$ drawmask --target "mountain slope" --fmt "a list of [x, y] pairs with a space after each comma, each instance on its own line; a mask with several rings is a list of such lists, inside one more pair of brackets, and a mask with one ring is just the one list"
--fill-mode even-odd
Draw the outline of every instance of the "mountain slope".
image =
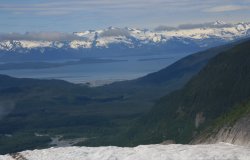
[[98, 90], [104, 90], [107, 92], [126, 97], [126, 102], [125, 100], [124, 105], [129, 102], [134, 106], [143, 106], [146, 108], [151, 107], [159, 97], [161, 97], [169, 93], [182, 87], [189, 81], [191, 77], [198, 73], [208, 62], [212, 57], [216, 56], [220, 52], [228, 50], [239, 42], [235, 42], [227, 45], [217, 47], [190, 55], [181, 59], [169, 66], [157, 72], [152, 73], [140, 78], [133, 80], [112, 83], [112, 84], [96, 88]]
[[250, 56], [249, 52], [250, 48], [250, 42], [249, 40], [238, 45], [227, 51], [221, 53], [212, 59], [210, 61], [206, 66], [199, 74], [195, 76], [186, 84], [184, 88], [178, 91], [174, 92], [167, 96], [162, 98], [150, 112], [145, 116], [127, 133], [128, 141], [131, 145], [134, 145], [144, 143], [159, 143], [169, 139], [176, 141], [178, 143], [187, 143], [202, 130], [213, 122], [217, 118], [230, 111], [234, 106], [243, 102], [250, 98]]
[[36, 86], [57, 87], [61, 87], [74, 86], [74, 85], [65, 81], [61, 80], [42, 80], [26, 78], [16, 78], [5, 75], [1, 75], [0, 73], [0, 90], [14, 87], [29, 87]]
[[229, 112], [216, 119], [214, 123], [206, 129], [199, 135], [194, 138], [191, 142], [193, 144], [204, 143], [208, 144], [209, 143], [213, 143], [224, 142], [239, 145], [250, 146], [250, 140], [249, 142], [250, 136], [250, 105], [249, 101], [244, 103], [236, 106]]

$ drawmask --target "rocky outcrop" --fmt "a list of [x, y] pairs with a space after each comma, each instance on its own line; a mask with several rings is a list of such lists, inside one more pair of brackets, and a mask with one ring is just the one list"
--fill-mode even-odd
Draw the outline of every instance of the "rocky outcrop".
[[191, 143], [192, 144], [198, 144], [202, 143], [207, 144], [222, 142], [230, 143], [233, 144], [246, 146], [250, 146], [250, 115], [248, 115], [238, 120], [232, 125], [230, 125], [228, 124], [223, 127], [219, 129], [214, 129], [212, 132], [208, 133], [204, 133], [200, 136], [194, 139]]
[[205, 118], [203, 114], [203, 112], [200, 112], [196, 114], [195, 123], [195, 127], [198, 128], [203, 122], [204, 124]]

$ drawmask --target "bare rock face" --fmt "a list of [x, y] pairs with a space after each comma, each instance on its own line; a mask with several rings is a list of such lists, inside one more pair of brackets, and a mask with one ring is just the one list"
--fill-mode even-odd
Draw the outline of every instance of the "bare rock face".
[[242, 118], [237, 121], [236, 122], [235, 124], [231, 126], [229, 125], [225, 126], [220, 129], [216, 131], [214, 131], [214, 133], [208, 136], [206, 135], [202, 135], [191, 142], [193, 144], [197, 144], [202, 143], [209, 144], [213, 143], [224, 142], [233, 144], [237, 145], [250, 146], [250, 115], [247, 116]]
[[195, 122], [195, 126], [197, 129], [200, 125], [200, 124], [204, 123], [205, 119], [204, 115], [203, 117], [203, 112], [200, 112], [196, 114]]

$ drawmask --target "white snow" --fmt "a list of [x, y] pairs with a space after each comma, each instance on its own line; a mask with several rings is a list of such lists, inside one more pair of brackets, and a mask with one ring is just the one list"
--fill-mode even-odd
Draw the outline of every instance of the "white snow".
[[6, 41], [1, 41], [0, 44], [0, 49], [3, 50], [11, 50], [13, 48], [13, 44], [9, 41], [5, 40]]
[[[73, 147], [51, 148], [42, 150], [26, 151], [18, 153], [25, 159], [30, 160], [250, 160], [250, 147], [246, 147], [233, 145], [224, 143], [217, 143], [219, 144], [205, 145], [182, 145], [178, 144], [164, 145], [147, 145], [139, 146], [134, 148], [130, 148], [112, 147], [113, 146], [105, 147]], [[4, 155], [0, 156], [0, 160], [14, 160], [10, 155]]]
[[222, 25], [226, 24], [226, 22], [218, 20], [213, 24], [216, 25]]
[[92, 42], [90, 41], [83, 41], [75, 40], [70, 42], [70, 47], [75, 49], [80, 48], [91, 48], [92, 46]]
[[239, 37], [245, 35], [246, 31], [250, 28], [250, 26], [246, 26], [244, 29], [242, 25], [238, 25], [235, 27], [216, 28], [204, 28], [186, 29], [182, 30], [166, 31], [160, 32], [163, 36], [170, 37], [174, 37], [172, 36], [179, 37], [184, 37], [188, 38], [201, 39], [208, 38], [213, 36], [222, 38], [223, 39], [230, 39], [235, 37]]
[[1, 41], [0, 44], [0, 49], [10, 50], [14, 48], [24, 48], [28, 49], [40, 47], [52, 47], [53, 42], [49, 41], [39, 41], [23, 40], [16, 40], [12, 41], [4, 40], [6, 41]]
[[24, 40], [20, 41], [15, 41], [13, 42], [20, 43], [20, 47], [25, 48], [29, 48], [44, 47], [50, 47], [52, 44], [52, 42], [46, 41], [33, 41]]
[[128, 45], [126, 46], [133, 45], [130, 39], [126, 39], [128, 38], [124, 36], [110, 36], [108, 37], [100, 37], [96, 42], [96, 46], [99, 47], [106, 47], [106, 48], [111, 44], [118, 44], [120, 43]]
[[101, 33], [102, 32], [94, 31], [85, 31], [83, 32], [74, 32], [73, 34], [80, 37], [83, 37], [90, 41], [94, 41], [95, 37], [95, 36], [97, 33]]
[[59, 48], [61, 48], [65, 45], [63, 43], [56, 41], [53, 43], [54, 47]]

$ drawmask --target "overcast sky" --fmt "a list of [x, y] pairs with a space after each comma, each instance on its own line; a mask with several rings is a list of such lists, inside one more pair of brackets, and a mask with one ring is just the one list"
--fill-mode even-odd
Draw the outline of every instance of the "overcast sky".
[[122, 27], [132, 27], [147, 28], [151, 29], [160, 25], [175, 26], [180, 24], [193, 23], [200, 23], [219, 20], [230, 22], [239, 22], [243, 21], [248, 22], [250, 21], [250, 0], [0, 0], [0, 32], [34, 32], [47, 31], [70, 32], [104, 28], [111, 26]]

